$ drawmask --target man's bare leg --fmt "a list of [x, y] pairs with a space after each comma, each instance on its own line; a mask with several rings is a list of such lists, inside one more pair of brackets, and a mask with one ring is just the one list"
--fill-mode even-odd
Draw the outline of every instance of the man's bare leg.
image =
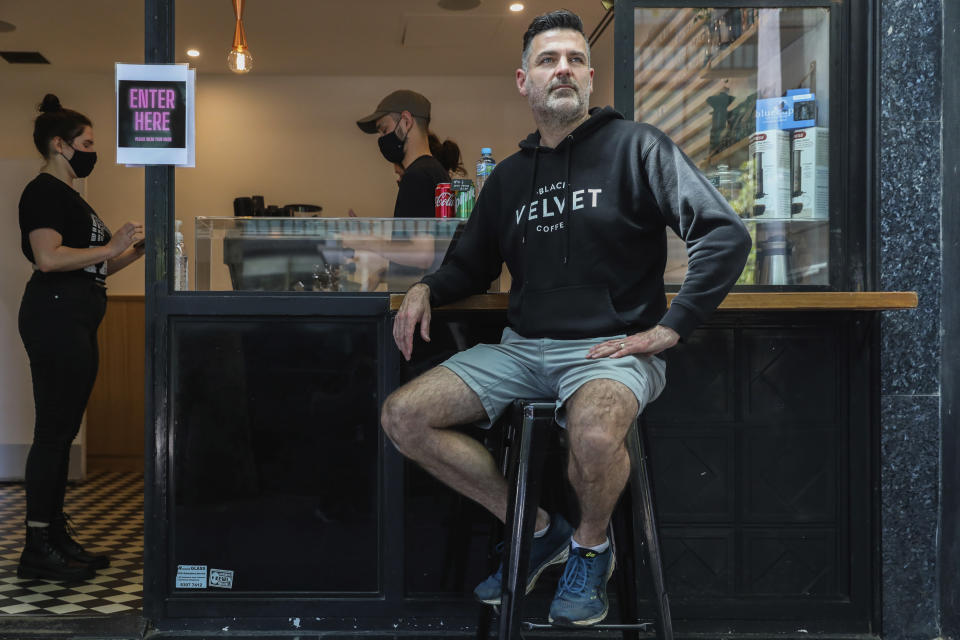
[[[467, 423], [487, 417], [479, 398], [455, 373], [439, 365], [403, 386], [388, 397], [381, 412], [381, 420], [385, 433], [403, 455], [416, 462], [434, 476], [456, 491], [480, 504], [502, 521], [505, 521], [508, 496], [507, 484], [490, 453], [481, 443], [467, 435], [448, 429], [452, 426]], [[549, 524], [549, 515], [540, 508], [537, 518], [537, 530], [542, 529]]]
[[584, 546], [595, 546], [603, 543], [607, 536], [606, 530], [615, 505], [629, 477], [630, 461], [625, 444], [626, 435], [638, 410], [637, 399], [627, 386], [610, 379], [596, 379], [581, 386], [568, 401], [567, 422], [569, 445], [568, 476], [577, 496], [581, 512], [581, 521], [573, 536], [577, 543]]

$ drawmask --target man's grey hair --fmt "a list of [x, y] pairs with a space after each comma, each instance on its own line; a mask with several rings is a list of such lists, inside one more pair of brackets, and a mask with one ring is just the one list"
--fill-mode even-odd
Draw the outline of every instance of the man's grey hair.
[[568, 29], [578, 32], [584, 37], [588, 67], [590, 60], [590, 47], [583, 29], [583, 23], [579, 16], [565, 9], [561, 9], [537, 16], [530, 24], [523, 37], [523, 44], [521, 62], [521, 68], [526, 73], [528, 69], [531, 44], [535, 36], [543, 32], [553, 29]]

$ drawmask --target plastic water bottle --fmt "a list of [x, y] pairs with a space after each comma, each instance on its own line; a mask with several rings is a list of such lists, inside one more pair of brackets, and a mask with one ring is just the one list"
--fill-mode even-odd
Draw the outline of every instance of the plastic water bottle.
[[491, 148], [485, 147], [481, 149], [481, 158], [477, 161], [476, 168], [476, 193], [478, 197], [485, 182], [495, 167], [496, 163], [492, 156], [492, 152]]
[[181, 232], [182, 220], [175, 220], [174, 272], [174, 289], [178, 291], [184, 291], [188, 290], [188, 259], [185, 250], [183, 233]]

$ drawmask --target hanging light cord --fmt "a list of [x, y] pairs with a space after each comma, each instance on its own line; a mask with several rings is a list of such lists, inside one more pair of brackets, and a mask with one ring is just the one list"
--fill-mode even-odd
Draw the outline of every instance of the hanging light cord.
[[613, 20], [614, 16], [614, 9], [612, 5], [591, 33], [588, 39], [588, 43], [592, 48]]

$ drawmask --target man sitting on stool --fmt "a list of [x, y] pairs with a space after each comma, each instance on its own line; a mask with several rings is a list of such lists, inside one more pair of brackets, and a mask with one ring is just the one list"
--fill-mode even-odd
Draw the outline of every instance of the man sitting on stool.
[[[615, 565], [607, 536], [608, 522], [631, 469], [624, 438], [635, 417], [664, 389], [666, 363], [656, 355], [677, 343], [712, 313], [740, 275], [750, 248], [749, 234], [730, 206], [679, 148], [652, 126], [627, 121], [611, 108], [587, 110], [594, 75], [580, 17], [564, 10], [536, 17], [523, 37], [522, 67], [515, 72], [519, 92], [529, 103], [538, 129], [519, 144], [521, 150], [499, 164], [486, 182], [462, 237], [444, 265], [408, 291], [393, 323], [394, 341], [409, 361], [417, 323], [423, 340], [429, 340], [431, 308], [486, 290], [505, 260], [512, 276], [507, 323], [500, 345], [480, 345], [456, 355], [389, 395], [382, 410], [383, 429], [400, 451], [442, 481], [505, 520], [509, 488], [488, 451], [478, 441], [447, 427], [487, 419], [491, 425], [515, 398], [556, 397], [556, 420], [568, 430], [569, 453], [568, 474], [583, 514], [575, 531], [563, 518], [538, 509], [527, 590], [549, 564], [567, 562], [548, 615], [552, 624], [581, 626], [595, 624], [607, 615], [606, 583]], [[690, 261], [687, 276], [671, 307], [667, 310], [663, 280], [668, 226], [685, 241]], [[500, 603], [502, 567], [474, 590], [478, 600]]]

